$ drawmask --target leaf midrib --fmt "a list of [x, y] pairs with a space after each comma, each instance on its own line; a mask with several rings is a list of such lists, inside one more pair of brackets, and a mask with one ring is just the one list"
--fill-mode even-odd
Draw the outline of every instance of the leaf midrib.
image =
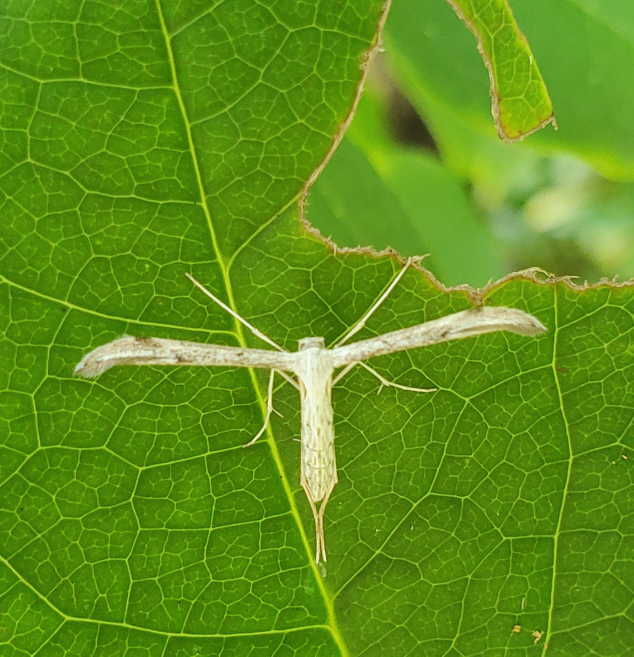
[[[229, 272], [218, 244], [202, 179], [201, 171], [192, 135], [191, 126], [181, 92], [169, 32], [166, 25], [160, 0], [155, 0], [159, 23], [163, 34], [172, 80], [172, 85], [183, 121], [203, 211], [205, 215], [212, 243], [223, 279], [229, 307], [237, 313], [237, 308], [232, 288]], [[279, 452], [269, 424], [266, 433], [269, 447], [287, 497], [290, 509], [299, 531], [300, 536], [305, 548], [307, 559], [322, 597], [327, 614], [328, 622], [327, 626], [339, 648], [343, 657], [347, 657], [349, 653], [336, 623], [333, 603], [327, 593], [322, 579], [315, 563], [312, 558], [312, 550], [301, 519]], [[257, 381], [253, 368], [248, 368], [250, 379], [258, 401], [263, 420], [266, 413], [266, 404]], [[241, 324], [234, 319], [237, 340], [242, 347], [248, 347]]]
[[555, 596], [559, 547], [559, 538], [562, 532], [562, 525], [571, 475], [572, 471], [573, 453], [570, 425], [566, 416], [563, 394], [556, 365], [558, 353], [559, 324], [557, 287], [553, 285], [553, 304], [554, 316], [552, 369], [567, 440], [568, 454], [568, 465], [557, 525], [553, 537], [553, 555], [550, 602], [548, 612], [548, 624], [542, 650], [542, 657], [545, 657], [548, 646], [553, 634], [553, 617], [555, 605]]

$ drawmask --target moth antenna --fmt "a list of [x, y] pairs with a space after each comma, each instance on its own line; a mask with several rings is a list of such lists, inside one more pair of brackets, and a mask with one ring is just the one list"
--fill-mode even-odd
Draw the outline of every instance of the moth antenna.
[[255, 336], [261, 339], [280, 351], [287, 352], [287, 350], [280, 346], [233, 310], [207, 289], [190, 274], [186, 273], [187, 278], [206, 295], [238, 321], [248, 328]]
[[342, 345], [363, 328], [370, 317], [380, 306], [398, 283], [410, 265], [414, 263], [418, 264], [423, 257], [418, 256], [408, 258], [405, 265], [392, 281], [388, 287], [374, 304], [356, 324], [336, 343], [335, 347], [338, 347]]

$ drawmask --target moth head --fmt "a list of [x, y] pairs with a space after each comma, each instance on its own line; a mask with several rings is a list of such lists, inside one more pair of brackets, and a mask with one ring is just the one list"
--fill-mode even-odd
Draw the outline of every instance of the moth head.
[[325, 349], [325, 341], [323, 337], [307, 337], [299, 340], [299, 351], [303, 351], [312, 348]]

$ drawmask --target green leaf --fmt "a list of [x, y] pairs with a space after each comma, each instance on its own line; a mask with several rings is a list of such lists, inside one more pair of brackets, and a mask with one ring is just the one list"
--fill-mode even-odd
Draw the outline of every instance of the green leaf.
[[478, 221], [456, 179], [433, 158], [421, 152], [396, 149], [381, 167], [370, 161], [364, 152], [346, 139], [342, 143], [310, 193], [307, 217], [312, 224], [341, 247], [371, 246], [377, 249], [393, 248], [405, 256], [430, 253], [429, 266], [445, 283], [457, 285], [467, 282], [474, 285], [485, 285], [487, 281], [501, 276], [503, 269], [496, 247], [496, 241], [489, 231]]
[[[634, 66], [634, 41], [631, 35], [632, 13], [630, 0], [615, 0], [609, 3], [597, 3], [590, 0], [512, 0], [511, 5], [518, 22], [530, 43], [553, 101], [559, 131], [543, 130], [524, 142], [520, 148], [539, 148], [540, 152], [560, 153], [564, 150], [579, 156], [608, 178], [631, 181], [634, 177], [634, 129], [630, 109], [634, 104], [634, 87], [622, 82], [631, 77]], [[487, 75], [473, 46], [473, 39], [455, 19], [455, 15], [445, 3], [402, 0], [394, 4], [386, 30], [386, 51], [399, 71], [405, 88], [426, 119], [430, 110], [435, 136], [443, 140], [450, 137], [442, 127], [435, 125], [436, 107], [441, 107], [481, 135], [495, 135], [490, 118], [490, 99], [486, 93]], [[471, 139], [464, 146], [467, 156]]]
[[506, 142], [517, 141], [551, 123], [556, 126], [552, 104], [538, 67], [528, 43], [518, 27], [507, 1], [502, 0], [446, 0], [476, 37], [479, 50], [489, 73], [493, 116], [499, 137]]
[[490, 230], [476, 215], [457, 179], [433, 157], [419, 150], [406, 149], [394, 143], [387, 131], [388, 119], [378, 93], [373, 84], [364, 94], [355, 114], [355, 119], [346, 137], [311, 190], [306, 215], [311, 224], [341, 247], [371, 246], [376, 250], [392, 248], [407, 257], [427, 253], [431, 255], [426, 263], [436, 276], [447, 284], [457, 285], [465, 283], [480, 286], [503, 275], [504, 270], [499, 253], [499, 243]]
[[[118, 368], [91, 382], [73, 377], [73, 367], [89, 349], [126, 334], [262, 347], [185, 279], [188, 270], [276, 341], [292, 349], [306, 335], [323, 335], [330, 344], [371, 306], [402, 266], [395, 257], [334, 253], [299, 221], [297, 204], [303, 185], [325, 156], [356, 97], [361, 65], [376, 38], [384, 1], [355, 2], [354, 6], [236, 3], [69, 2], [4, 5], [0, 47], [3, 112], [0, 123], [0, 245], [0, 653], [14, 657], [212, 655], [481, 655], [538, 653], [549, 643], [548, 655], [595, 654], [625, 656], [631, 645], [631, 565], [632, 445], [632, 286], [607, 283], [581, 291], [565, 282], [517, 275], [481, 294], [488, 303], [527, 309], [547, 324], [550, 333], [538, 340], [498, 334], [377, 359], [378, 371], [404, 384], [437, 386], [433, 396], [386, 389], [377, 397], [377, 381], [358, 369], [333, 391], [340, 481], [326, 511], [327, 566], [321, 571], [313, 564], [313, 519], [299, 480], [299, 406], [296, 390], [279, 383], [271, 434], [249, 449], [241, 448], [261, 426], [266, 375], [230, 368]], [[471, 305], [466, 290], [444, 290], [421, 271], [411, 269], [364, 330], [363, 337], [438, 317]], [[545, 632], [535, 649], [532, 630]]]

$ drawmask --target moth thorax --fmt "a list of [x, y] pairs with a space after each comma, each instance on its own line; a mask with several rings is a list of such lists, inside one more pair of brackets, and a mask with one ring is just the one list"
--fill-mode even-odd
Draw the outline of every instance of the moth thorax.
[[323, 337], [307, 337], [299, 340], [299, 351], [302, 351], [313, 348], [325, 349], [325, 341]]

